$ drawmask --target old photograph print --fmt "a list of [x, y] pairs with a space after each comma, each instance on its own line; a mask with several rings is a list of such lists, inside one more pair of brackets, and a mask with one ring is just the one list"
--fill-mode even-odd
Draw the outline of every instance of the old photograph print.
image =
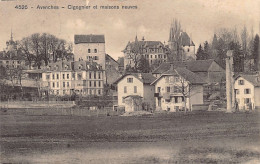
[[260, 0], [162, 0], [0, 0], [0, 163], [68, 163], [107, 164], [196, 163], [234, 163], [255, 164], [260, 163], [260, 13]]

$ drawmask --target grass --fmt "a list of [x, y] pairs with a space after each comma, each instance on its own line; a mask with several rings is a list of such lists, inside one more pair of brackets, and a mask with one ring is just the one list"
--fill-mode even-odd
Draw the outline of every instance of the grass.
[[21, 114], [8, 114], [0, 114], [1, 158], [5, 162], [44, 163], [44, 162], [57, 163], [145, 163], [215, 163], [260, 162], [260, 130], [259, 113], [235, 113], [231, 114], [220, 112], [205, 112], [181, 114], [176, 113], [137, 117], [121, 117], [117, 116], [109, 117], [104, 116], [98, 117], [94, 116], [90, 117], [80, 116], [29, 116]]

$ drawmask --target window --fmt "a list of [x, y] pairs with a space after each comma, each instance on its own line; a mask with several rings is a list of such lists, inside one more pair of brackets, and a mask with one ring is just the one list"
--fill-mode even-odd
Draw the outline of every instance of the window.
[[244, 80], [239, 80], [238, 83], [238, 85], [244, 85]]
[[239, 89], [236, 89], [235, 92], [238, 96], [239, 93]]
[[89, 86], [91, 87], [92, 86], [92, 82], [90, 80], [89, 82]]
[[170, 92], [170, 87], [166, 87], [167, 92]]
[[57, 82], [57, 89], [59, 86], [59, 82]]
[[188, 52], [191, 50], [188, 48], [187, 51]]
[[96, 81], [94, 81], [94, 87], [96, 87]]
[[94, 49], [94, 53], [97, 53], [97, 49]]
[[152, 59], [152, 55], [150, 55], [151, 60]]
[[134, 93], [137, 93], [137, 86], [134, 86]]
[[53, 81], [53, 88], [55, 88], [55, 83]]
[[55, 75], [53, 73], [52, 77], [53, 81], [55, 79]]
[[77, 77], [79, 81], [80, 80], [82, 79], [82, 74], [80, 72]]
[[68, 81], [67, 83], [67, 87], [71, 86], [70, 85]]
[[177, 96], [175, 97], [174, 98], [175, 101], [173, 102], [178, 103], [178, 97]]
[[94, 79], [96, 79], [96, 72], [94, 72]]
[[157, 87], [157, 92], [160, 93], [161, 91], [161, 87]]
[[63, 79], [65, 79], [65, 74], [63, 74]]
[[50, 75], [46, 75], [46, 79], [49, 80], [50, 79]]
[[91, 72], [89, 72], [89, 79], [91, 79]]
[[245, 98], [244, 101], [245, 104], [251, 103], [251, 99], [249, 98]]
[[65, 86], [65, 82], [63, 82], [63, 86], [65, 89], [66, 84]]
[[127, 93], [127, 86], [124, 86], [124, 93]]
[[59, 95], [59, 90], [56, 91], [57, 95]]
[[133, 78], [127, 78], [127, 83], [133, 83]]
[[58, 75], [57, 73], [56, 78], [59, 79], [59, 74]]
[[91, 53], [91, 51], [92, 50], [88, 49], [88, 53]]
[[101, 79], [101, 73], [99, 71], [98, 75], [98, 79]]
[[89, 93], [91, 96], [92, 94], [92, 90], [90, 88]]
[[164, 55], [164, 58], [166, 58], [166, 55]]
[[98, 56], [94, 56], [94, 60], [99, 60], [99, 57]]
[[67, 74], [67, 79], [69, 79], [69, 74]]
[[250, 94], [250, 92], [251, 94], [250, 89], [245, 89], [244, 92], [246, 94]]
[[175, 76], [175, 82], [179, 82], [180, 80], [178, 76]]
[[101, 82], [99, 81], [98, 85], [99, 83], [99, 87], [101, 87]]
[[156, 60], [157, 59], [157, 55], [155, 55]]
[[101, 95], [101, 90], [99, 88], [98, 93], [98, 95]]

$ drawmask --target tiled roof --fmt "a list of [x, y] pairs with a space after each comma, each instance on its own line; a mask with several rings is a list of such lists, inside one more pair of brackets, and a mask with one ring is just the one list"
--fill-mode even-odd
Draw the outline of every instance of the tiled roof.
[[98, 70], [102, 70], [102, 67], [98, 64], [96, 62], [82, 61], [73, 61], [75, 62], [67, 61], [58, 61], [60, 62], [50, 63], [49, 63], [47, 67], [43, 70], [48, 71], [70, 71], [87, 70], [93, 70], [91, 71]]
[[158, 78], [154, 81], [151, 83], [153, 84], [157, 82], [161, 77], [171, 75], [179, 75], [192, 84], [205, 84], [206, 82], [199, 76], [187, 69], [183, 67], [178, 67], [174, 69], [173, 68], [165, 72]]
[[214, 61], [213, 59], [208, 59], [210, 60], [198, 60], [194, 61], [180, 62], [175, 62], [169, 63], [171, 62], [161, 64], [160, 66], [156, 68], [153, 72], [153, 74], [161, 74], [165, 72], [170, 69], [172, 63], [174, 66], [175, 67], [185, 67], [189, 70], [193, 72], [207, 72], [209, 68]]
[[133, 42], [129, 42], [126, 47], [125, 50], [126, 50], [129, 45], [130, 47], [130, 49], [135, 48], [136, 48], [136, 45], [138, 45], [140, 49], [141, 47], [146, 48], [159, 48], [161, 45], [161, 47], [165, 47], [162, 43], [161, 41], [139, 41], [135, 42], [135, 41]]
[[128, 73], [130, 74], [126, 74], [122, 76], [114, 82], [116, 84], [120, 81], [125, 77], [129, 75], [133, 75], [134, 76], [138, 79], [145, 84], [149, 84], [151, 83], [156, 79], [152, 74], [148, 73]]
[[238, 77], [236, 79], [239, 77], [243, 77], [243, 78], [251, 83], [256, 87], [260, 87], [260, 74], [258, 73], [256, 74], [242, 74], [238, 75]]
[[74, 35], [74, 42], [75, 44], [84, 43], [105, 43], [105, 39], [104, 35], [95, 35], [89, 34], [91, 35]]
[[183, 46], [195, 46], [195, 45], [186, 32], [182, 32], [180, 38], [180, 42], [182, 45]]

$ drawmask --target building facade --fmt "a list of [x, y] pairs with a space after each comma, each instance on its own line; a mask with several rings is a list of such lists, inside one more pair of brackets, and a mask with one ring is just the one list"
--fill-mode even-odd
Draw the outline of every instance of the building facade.
[[181, 111], [185, 111], [185, 105], [187, 110], [192, 110], [192, 105], [199, 104], [203, 104], [203, 84], [205, 83], [200, 77], [188, 70], [184, 68], [171, 68], [170, 70], [164, 73], [151, 84], [155, 86], [155, 95], [154, 93], [156, 104], [156, 110], [165, 110], [173, 112]]
[[[154, 108], [155, 104], [154, 103], [154, 96], [153, 98], [154, 92], [154, 86], [150, 85], [151, 82], [155, 80], [155, 79], [151, 74], [147, 73], [131, 73], [133, 74], [128, 74], [124, 75], [118, 79], [115, 83], [116, 85], [117, 83], [118, 97], [118, 106], [123, 106], [125, 107], [125, 111], [128, 112], [136, 110], [141, 110], [140, 104], [141, 106], [142, 104], [140, 103], [144, 103], [149, 104], [150, 108]], [[128, 102], [130, 98], [130, 104], [126, 103]]]
[[237, 106], [239, 110], [249, 110], [251, 107], [251, 109], [260, 108], [260, 77], [259, 73], [257, 74], [250, 74], [252, 75], [246, 74], [242, 74], [238, 76], [235, 80], [234, 86], [235, 92], [235, 96], [236, 102], [238, 106]]
[[134, 67], [136, 61], [140, 60], [141, 56], [145, 58], [148, 62], [150, 67], [153, 65], [158, 65], [162, 63], [167, 62], [168, 60], [169, 49], [163, 44], [159, 41], [145, 41], [143, 37], [142, 41], [138, 41], [137, 35], [134, 42], [128, 42], [128, 43], [125, 48], [122, 52], [124, 53], [124, 68], [125, 70], [127, 66]]
[[67, 62], [62, 61], [54, 63], [50, 63], [42, 74], [42, 78], [43, 86], [48, 88], [48, 93], [51, 95], [57, 95], [62, 96], [75, 94], [83, 96], [95, 95], [99, 96], [103, 95], [104, 85], [104, 71], [100, 65], [96, 63], [92, 62], [83, 61]]
[[104, 35], [95, 35], [89, 34], [91, 35], [74, 35], [74, 60], [77, 61], [81, 60], [88, 61], [93, 61], [101, 65], [104, 70], [106, 61], [105, 58], [106, 58], [105, 47], [105, 39]]

